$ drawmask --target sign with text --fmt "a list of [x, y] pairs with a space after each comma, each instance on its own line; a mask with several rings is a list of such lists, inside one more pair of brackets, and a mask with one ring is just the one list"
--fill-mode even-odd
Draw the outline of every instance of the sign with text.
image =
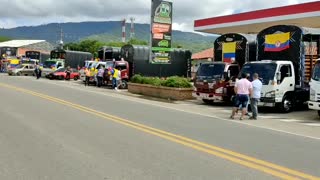
[[171, 59], [170, 54], [171, 49], [172, 29], [172, 2], [170, 2], [159, 0], [152, 0], [151, 24], [151, 57], [150, 62], [156, 64], [166, 64], [170, 63]]

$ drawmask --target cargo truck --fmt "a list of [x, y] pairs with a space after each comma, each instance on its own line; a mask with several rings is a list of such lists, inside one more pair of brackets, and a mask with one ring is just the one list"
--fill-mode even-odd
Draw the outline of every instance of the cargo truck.
[[150, 64], [149, 59], [150, 47], [146, 46], [124, 45], [121, 49], [121, 57], [129, 63], [128, 77], [129, 79], [136, 74], [140, 74], [145, 76], [160, 77], [178, 76], [185, 77], [191, 77], [191, 52], [188, 50], [174, 49], [170, 52], [171, 62], [170, 64]]
[[[308, 104], [309, 109], [316, 110], [318, 111], [318, 115], [320, 118], [320, 60], [319, 58], [316, 62], [313, 70], [311, 79], [309, 85], [310, 83], [310, 98]], [[319, 55], [319, 49], [317, 49], [318, 53]]]
[[309, 79], [310, 81], [312, 67], [318, 57], [319, 59], [319, 53], [314, 53], [313, 47], [319, 47], [319, 40], [320, 30], [318, 29], [298, 27], [291, 25], [277, 25], [265, 29], [258, 33], [257, 38], [257, 62], [250, 62], [244, 65], [241, 72], [251, 74], [258, 73], [263, 84], [259, 106], [264, 106], [275, 107], [284, 112], [289, 112], [299, 105], [301, 105], [307, 102], [309, 98]]
[[234, 87], [235, 81], [243, 64], [248, 61], [256, 61], [256, 35], [230, 33], [219, 36], [215, 41], [214, 44], [214, 62], [203, 63], [199, 68], [194, 79], [194, 83], [195, 89], [192, 95], [206, 103], [211, 103], [217, 101], [231, 102], [232, 98], [234, 94]]

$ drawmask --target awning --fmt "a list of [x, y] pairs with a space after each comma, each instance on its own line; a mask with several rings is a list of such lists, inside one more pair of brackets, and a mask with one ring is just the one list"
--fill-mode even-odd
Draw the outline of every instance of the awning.
[[231, 15], [215, 17], [206, 19], [195, 20], [194, 25], [194, 30], [199, 32], [203, 32], [217, 34], [233, 33], [237, 33], [256, 34], [262, 30], [268, 27], [276, 25], [293, 25], [301, 27], [320, 28], [320, 1], [281, 7], [254, 11]]

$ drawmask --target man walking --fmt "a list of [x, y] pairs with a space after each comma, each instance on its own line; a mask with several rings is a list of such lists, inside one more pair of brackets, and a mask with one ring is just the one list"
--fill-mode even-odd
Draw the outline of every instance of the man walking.
[[258, 110], [258, 102], [261, 96], [262, 83], [259, 79], [259, 77], [257, 73], [254, 73], [253, 76], [252, 86], [253, 88], [250, 100], [250, 104], [252, 113], [252, 115], [249, 119], [253, 120], [257, 120]]
[[243, 120], [247, 112], [247, 107], [246, 109], [249, 99], [249, 95], [253, 94], [252, 93], [252, 86], [251, 82], [247, 79], [247, 75], [243, 73], [241, 76], [241, 79], [235, 83], [234, 91], [235, 91], [236, 96], [236, 100], [232, 111], [232, 115], [229, 117], [233, 120], [236, 113], [236, 112], [240, 105], [241, 105], [242, 114], [241, 115], [240, 120]]

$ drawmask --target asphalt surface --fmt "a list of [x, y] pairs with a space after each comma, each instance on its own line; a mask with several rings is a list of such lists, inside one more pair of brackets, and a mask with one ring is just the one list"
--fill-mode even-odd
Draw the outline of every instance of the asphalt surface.
[[224, 111], [219, 111], [219, 116], [209, 112], [213, 109], [204, 110], [200, 105], [190, 105], [186, 103], [175, 104], [148, 100], [127, 96], [121, 92], [82, 86], [73, 82], [39, 80], [29, 77], [10, 77], [0, 74], [0, 179], [127, 179], [268, 179], [290, 178], [315, 179], [320, 176], [320, 158], [319, 154], [320, 142], [319, 127], [307, 127], [297, 124], [288, 124], [274, 120], [249, 121], [241, 122], [228, 120], [222, 117]]

